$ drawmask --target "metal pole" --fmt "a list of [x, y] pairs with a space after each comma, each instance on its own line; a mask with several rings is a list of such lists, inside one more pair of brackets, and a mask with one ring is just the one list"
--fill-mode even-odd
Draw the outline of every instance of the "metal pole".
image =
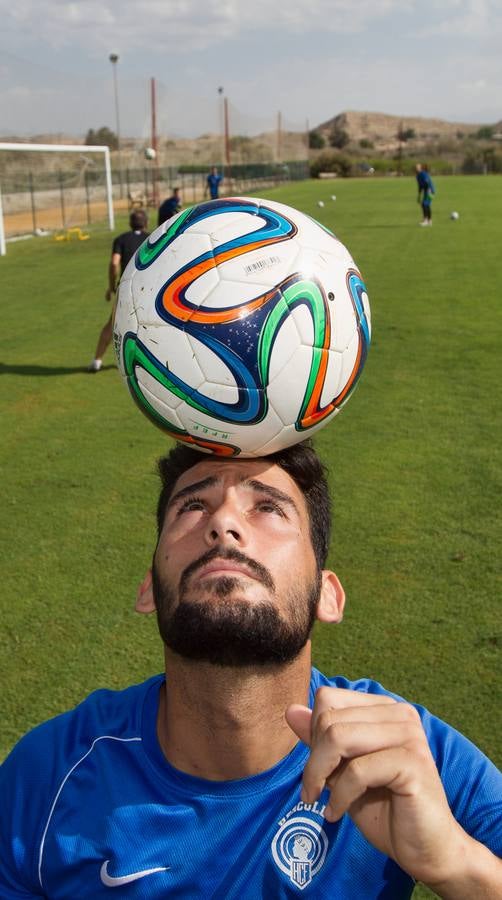
[[66, 227], [65, 214], [64, 191], [63, 180], [63, 175], [60, 169], [58, 175], [59, 179], [60, 193], [60, 197], [62, 220], [62, 227], [64, 228]]
[[118, 92], [117, 73], [116, 69], [119, 58], [118, 54], [113, 53], [109, 55], [109, 59], [112, 64], [113, 77], [116, 119], [117, 147], [118, 155], [119, 180], [120, 190], [120, 197], [122, 200], [123, 192], [122, 174], [121, 155], [121, 151], [120, 146], [121, 142], [120, 137], [120, 124], [119, 107]]
[[221, 157], [220, 168], [222, 171], [224, 167], [225, 153], [224, 124], [223, 97], [224, 90], [223, 87], [218, 87], [218, 94], [220, 99], [218, 111], [219, 115], [219, 133], [221, 137]]
[[36, 217], [35, 200], [34, 193], [33, 176], [31, 170], [29, 173], [29, 182], [31, 201], [32, 214], [33, 230], [35, 232], [37, 227], [36, 222]]
[[84, 173], [84, 180], [86, 200], [87, 214], [87, 220], [88, 224], [91, 224], [90, 198], [89, 192], [88, 173], [87, 168]]
[[225, 96], [224, 101], [224, 116], [225, 138], [225, 155], [227, 170], [226, 175], [230, 183], [232, 178], [231, 169], [230, 144], [229, 129], [228, 100]]
[[0, 189], [0, 255], [5, 257], [6, 253], [6, 245], [5, 238], [4, 223], [2, 203], [1, 186]]
[[105, 173], [107, 193], [108, 214], [110, 230], [114, 230], [115, 225], [114, 220], [114, 214], [112, 194], [112, 181], [111, 174], [110, 151], [108, 147], [105, 147]]
[[156, 124], [156, 89], [155, 78], [151, 77], [151, 146], [155, 153], [153, 161], [153, 176], [152, 180], [153, 186], [153, 203], [157, 208], [159, 204], [158, 179], [158, 148]]

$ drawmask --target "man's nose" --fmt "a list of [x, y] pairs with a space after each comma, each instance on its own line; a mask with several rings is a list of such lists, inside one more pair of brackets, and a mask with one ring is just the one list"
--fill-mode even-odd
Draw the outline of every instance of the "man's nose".
[[246, 542], [246, 537], [247, 529], [244, 517], [231, 500], [227, 499], [212, 513], [207, 522], [205, 533], [205, 540], [209, 547], [219, 543], [226, 546], [233, 545], [243, 546]]

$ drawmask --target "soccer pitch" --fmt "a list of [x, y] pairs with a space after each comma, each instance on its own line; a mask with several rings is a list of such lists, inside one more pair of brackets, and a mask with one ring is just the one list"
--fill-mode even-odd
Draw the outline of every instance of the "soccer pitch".
[[[359, 386], [341, 414], [314, 439], [329, 469], [334, 501], [334, 529], [329, 562], [341, 578], [349, 598], [343, 625], [315, 627], [314, 662], [328, 674], [374, 677], [391, 690], [423, 704], [465, 733], [500, 764], [502, 755], [497, 729], [500, 706], [500, 631], [501, 431], [497, 386], [500, 361], [500, 212], [502, 179], [495, 177], [437, 178], [432, 228], [417, 227], [421, 217], [412, 178], [293, 183], [267, 195], [306, 211], [336, 233], [349, 248], [367, 283], [373, 318], [373, 342]], [[139, 413], [119, 378], [111, 349], [99, 375], [85, 372], [109, 309], [103, 301], [112, 234], [95, 228], [89, 241], [59, 244], [46, 237], [10, 245], [0, 264], [2, 287], [2, 527], [4, 548], [0, 674], [1, 758], [25, 729], [69, 707], [98, 686], [122, 687], [162, 669], [163, 659], [155, 621], [134, 615], [135, 590], [150, 562], [155, 539], [156, 461], [171, 442]], [[459, 221], [449, 219], [452, 209], [460, 213]]]

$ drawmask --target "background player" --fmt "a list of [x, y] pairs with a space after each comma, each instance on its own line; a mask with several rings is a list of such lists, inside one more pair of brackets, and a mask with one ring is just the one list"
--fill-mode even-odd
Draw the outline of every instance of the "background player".
[[158, 227], [177, 213], [181, 208], [181, 200], [180, 189], [174, 186], [172, 195], [164, 200], [160, 206], [158, 212]]
[[418, 201], [422, 207], [423, 215], [422, 226], [432, 225], [432, 210], [431, 212], [432, 197], [435, 193], [434, 185], [426, 165], [417, 164], [416, 169], [416, 178], [418, 186]]
[[213, 166], [210, 172], [207, 177], [207, 182], [206, 195], [209, 194], [210, 199], [218, 199], [219, 195], [219, 187], [223, 179], [223, 175], [218, 173], [217, 167]]
[[[108, 268], [108, 287], [105, 293], [105, 298], [109, 303], [115, 296], [120, 278], [129, 261], [148, 235], [147, 228], [148, 223], [146, 211], [139, 209], [132, 212], [129, 219], [130, 230], [119, 235], [113, 241], [111, 257]], [[115, 301], [109, 318], [103, 327], [98, 340], [94, 358], [87, 370], [92, 373], [99, 372], [102, 367], [102, 358], [112, 339], [115, 307]]]

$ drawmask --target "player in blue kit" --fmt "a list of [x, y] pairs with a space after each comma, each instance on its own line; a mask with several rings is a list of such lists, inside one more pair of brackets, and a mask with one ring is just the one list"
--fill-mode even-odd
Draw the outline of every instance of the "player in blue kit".
[[423, 214], [422, 226], [432, 226], [432, 200], [435, 190], [431, 176], [426, 165], [416, 164], [416, 177], [418, 188], [418, 203], [421, 205]]
[[224, 177], [218, 172], [217, 167], [213, 166], [210, 172], [207, 177], [207, 186], [206, 193], [209, 193], [210, 199], [218, 199], [219, 195], [219, 188], [222, 181]]
[[165, 650], [165, 673], [121, 692], [97, 691], [75, 709], [34, 729], [19, 742], [0, 770], [0, 897], [4, 900], [35, 897], [58, 898], [252, 898], [314, 897], [358, 900], [410, 898], [416, 880], [426, 883], [443, 899], [501, 898], [502, 877], [502, 775], [465, 737], [421, 708], [410, 705], [372, 681], [328, 678], [311, 668], [310, 634], [315, 619], [337, 624], [343, 616], [344, 593], [336, 574], [324, 568], [329, 544], [330, 506], [323, 468], [311, 447], [302, 444], [265, 458], [228, 460], [179, 446], [158, 464], [163, 484], [158, 505], [158, 540], [151, 568], [138, 591], [137, 611], [156, 614]]
[[158, 214], [158, 220], [157, 225], [159, 226], [174, 216], [181, 208], [181, 196], [179, 187], [174, 187], [173, 190], [172, 195], [165, 199], [159, 207]]

